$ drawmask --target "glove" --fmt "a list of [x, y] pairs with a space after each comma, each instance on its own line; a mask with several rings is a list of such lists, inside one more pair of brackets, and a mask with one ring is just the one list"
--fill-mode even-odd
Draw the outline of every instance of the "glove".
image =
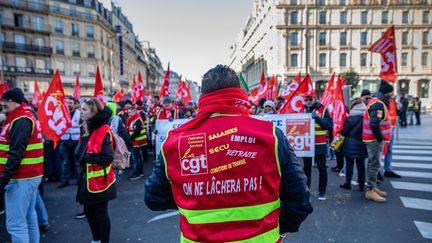
[[315, 119], [320, 117], [314, 112], [310, 113], [312, 114], [312, 118]]
[[172, 117], [168, 119], [171, 123], [174, 119]]
[[154, 134], [158, 134], [158, 130], [154, 130]]

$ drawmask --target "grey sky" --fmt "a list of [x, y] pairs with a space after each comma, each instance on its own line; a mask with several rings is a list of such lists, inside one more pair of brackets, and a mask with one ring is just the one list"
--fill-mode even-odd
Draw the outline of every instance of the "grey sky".
[[171, 69], [194, 81], [200, 81], [203, 74], [209, 69], [217, 64], [228, 64], [230, 51], [229, 47], [234, 41], [241, 28], [243, 27], [248, 16], [251, 12], [253, 0], [136, 0], [117, 0], [124, 13], [132, 23], [141, 40], [149, 40], [152, 47], [155, 47], [164, 67], [170, 62]]

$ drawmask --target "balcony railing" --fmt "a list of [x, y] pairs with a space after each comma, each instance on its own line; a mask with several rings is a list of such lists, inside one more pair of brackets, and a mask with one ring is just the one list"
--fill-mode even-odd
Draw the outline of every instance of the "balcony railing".
[[73, 51], [72, 54], [72, 56], [79, 57], [80, 57], [80, 52], [77, 52]]
[[51, 32], [52, 28], [51, 25], [46, 24], [42, 23], [37, 23], [33, 21], [16, 21], [13, 19], [7, 18], [3, 18], [2, 22], [2, 26], [5, 27], [10, 27], [18, 29], [35, 31], [44, 32]]
[[44, 75], [52, 75], [53, 73], [53, 69], [45, 68], [26, 67], [11, 66], [7, 65], [3, 65], [3, 72], [14, 73], [23, 73], [27, 74]]
[[64, 50], [58, 49], [57, 51], [56, 49], [56, 54], [63, 55], [64, 55]]
[[13, 7], [27, 10], [38, 11], [46, 13], [48, 12], [49, 7], [47, 4], [41, 3], [37, 1], [32, 1], [12, 0], [6, 0], [4, 1], [0, 1], [0, 5], [12, 6]]
[[95, 54], [93, 53], [88, 53], [87, 56], [89, 58], [95, 58]]
[[41, 46], [26, 44], [22, 44], [11, 42], [3, 42], [3, 46], [2, 44], [3, 49], [8, 49], [18, 51], [22, 51], [39, 53], [44, 54], [52, 54], [52, 48], [50, 47], [45, 46]]

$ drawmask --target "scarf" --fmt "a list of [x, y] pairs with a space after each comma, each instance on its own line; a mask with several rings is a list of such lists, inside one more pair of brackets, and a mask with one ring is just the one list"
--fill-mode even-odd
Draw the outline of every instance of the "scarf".
[[206, 121], [213, 113], [230, 114], [245, 115], [249, 115], [250, 102], [248, 100], [248, 96], [243, 89], [239, 88], [225, 88], [201, 96], [199, 100], [198, 107], [198, 113], [196, 117], [190, 121], [184, 124], [179, 128], [172, 132], [179, 132], [189, 130], [196, 127]]

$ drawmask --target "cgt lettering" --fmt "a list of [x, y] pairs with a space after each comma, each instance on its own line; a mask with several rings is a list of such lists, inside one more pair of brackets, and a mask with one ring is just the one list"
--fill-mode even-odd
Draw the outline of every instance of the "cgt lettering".
[[311, 138], [309, 133], [307, 133], [302, 136], [296, 136], [288, 135], [287, 138], [294, 150], [301, 151], [305, 150], [305, 148], [310, 148], [311, 144]]
[[225, 144], [225, 145], [218, 146], [214, 148], [209, 149], [209, 153], [212, 154], [216, 153], [229, 149], [229, 144]]
[[207, 174], [208, 172], [208, 168], [207, 159], [205, 155], [201, 155], [200, 157], [191, 158], [191, 159], [186, 158], [181, 160], [181, 163], [182, 175], [190, 175], [203, 174]]

